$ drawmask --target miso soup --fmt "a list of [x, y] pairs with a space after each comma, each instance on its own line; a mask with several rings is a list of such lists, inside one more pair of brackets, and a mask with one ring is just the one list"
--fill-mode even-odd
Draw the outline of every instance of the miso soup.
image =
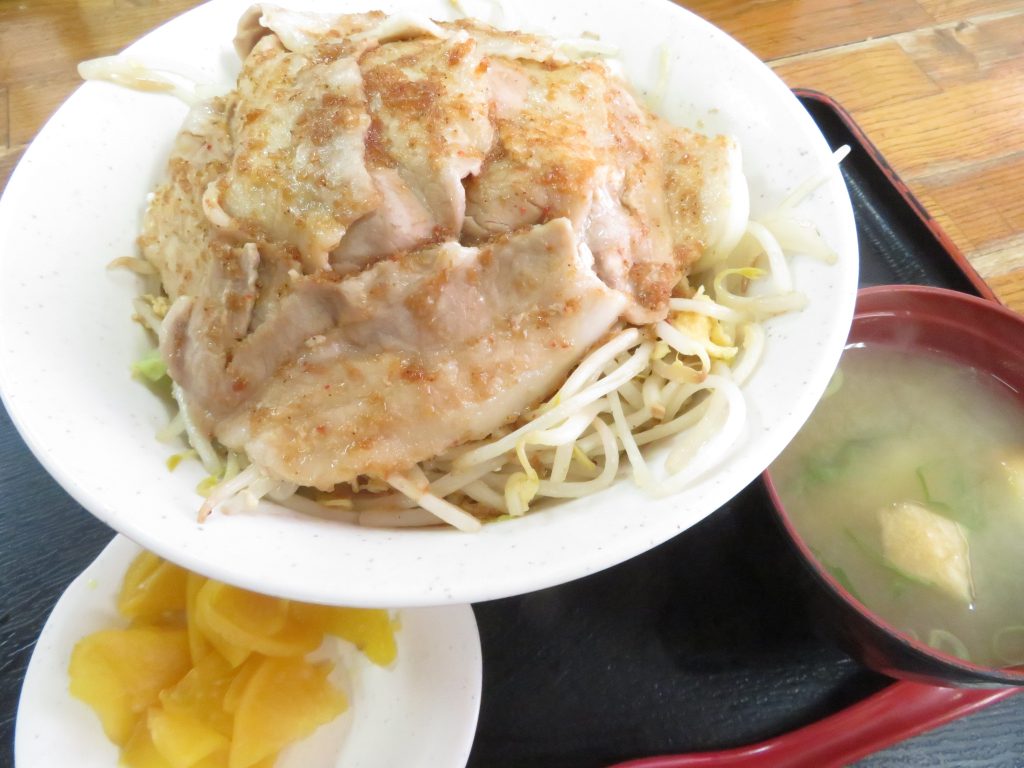
[[832, 384], [806, 425], [771, 468], [774, 480], [789, 517], [823, 566], [859, 600], [893, 626], [938, 649], [985, 666], [1024, 664], [1024, 406], [1006, 387], [989, 376], [927, 354], [871, 345], [846, 350]]

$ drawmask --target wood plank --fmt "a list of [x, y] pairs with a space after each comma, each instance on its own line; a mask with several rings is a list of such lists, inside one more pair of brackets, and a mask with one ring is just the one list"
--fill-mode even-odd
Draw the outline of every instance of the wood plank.
[[914, 0], [897, 0], [852, 2], [848, 0], [821, 0], [812, 3], [805, 0], [761, 0], [757, 2], [737, 2], [733, 0], [674, 0], [728, 32], [765, 61], [813, 50], [818, 50], [911, 30], [933, 24], [934, 18]]
[[10, 121], [9, 117], [10, 113], [9, 107], [8, 88], [0, 86], [0, 151], [7, 150], [10, 146]]
[[1021, 255], [1024, 251], [1024, 230], [995, 243], [984, 249], [972, 251], [970, 258], [972, 265], [984, 279], [989, 280], [1012, 273], [1021, 266]]
[[899, 44], [928, 77], [943, 88], [988, 79], [1021, 78], [1024, 74], [1024, 7], [1019, 4], [1016, 12], [998, 17], [945, 25], [926, 32], [897, 36]]
[[962, 229], [958, 221], [948, 213], [945, 209], [935, 198], [931, 197], [928, 190], [915, 183], [907, 184], [919, 201], [940, 226], [969, 260], [974, 250], [975, 246]]
[[916, 190], [929, 210], [939, 210], [955, 221], [961, 237], [974, 249], [983, 250], [1024, 231], [1024, 154], [970, 168], [959, 173], [922, 178], [915, 183]]
[[1009, 273], [991, 278], [987, 281], [1002, 302], [1009, 308], [1024, 315], [1024, 268], [1020, 268]]
[[982, 15], [1008, 11], [1019, 10], [1021, 6], [1020, 0], [918, 0], [919, 4], [924, 8], [935, 21], [940, 22], [958, 21]]
[[56, 110], [59, 105], [82, 83], [76, 76], [72, 79], [64, 77], [48, 80], [38, 80], [22, 83], [16, 83], [9, 86], [10, 122], [9, 140], [11, 145], [15, 147], [26, 144], [31, 141], [42, 126]]
[[13, 83], [60, 76], [69, 77], [78, 61], [117, 52], [139, 37], [180, 12], [195, 5], [195, 0], [166, 0], [162, 2], [128, 7], [116, 7], [113, 0], [90, 0], [97, 3], [96, 7], [84, 8], [77, 3], [4, 3], [9, 13], [0, 23], [0, 83]]
[[986, 79], [946, 89], [939, 93], [904, 103], [886, 105], [861, 111], [857, 116], [861, 125], [890, 161], [908, 180], [934, 174], [957, 171], [979, 163], [1012, 156], [1024, 151], [1024, 79]]
[[849, 110], [854, 112], [880, 106], [896, 104], [941, 92], [941, 88], [927, 76], [909, 55], [895, 42], [887, 40], [865, 46], [813, 53], [779, 60], [771, 63], [772, 68], [791, 87], [811, 88], [829, 94]]
[[17, 163], [20, 159], [24, 152], [24, 147], [0, 152], [0, 195], [6, 186], [7, 182]]

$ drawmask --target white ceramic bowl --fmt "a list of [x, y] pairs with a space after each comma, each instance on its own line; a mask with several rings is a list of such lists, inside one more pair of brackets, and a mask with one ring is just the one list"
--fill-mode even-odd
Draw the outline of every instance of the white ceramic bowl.
[[[473, 741], [481, 699], [482, 661], [476, 622], [470, 606], [456, 605], [399, 611], [401, 627], [396, 636], [398, 657], [389, 669], [375, 666], [348, 644], [339, 642], [333, 653], [317, 652], [337, 663], [331, 678], [347, 690], [351, 706], [343, 715], [282, 752], [275, 768], [379, 768], [386, 765], [407, 768], [461, 768], [467, 761]], [[125, 537], [117, 537], [62, 595], [41, 633], [28, 668], [19, 703], [15, 740], [15, 757], [18, 768], [50, 768], [58, 766], [81, 768], [109, 768], [117, 764], [118, 748], [107, 739], [93, 710], [69, 693], [68, 667], [73, 646], [89, 633], [125, 624], [114, 604], [127, 567], [141, 549]]]
[[[688, 528], [729, 500], [773, 460], [809, 415], [838, 359], [851, 319], [857, 280], [856, 237], [850, 202], [838, 171], [798, 208], [841, 256], [833, 266], [798, 258], [794, 263], [795, 286], [810, 297], [806, 310], [768, 322], [766, 357], [745, 389], [750, 413], [745, 435], [723, 465], [677, 496], [654, 501], [624, 477], [610, 490], [467, 535], [451, 530], [374, 530], [307, 518], [265, 502], [254, 514], [216, 515], [203, 525], [196, 523], [200, 466], [185, 462], [171, 475], [164, 464], [170, 450], [153, 438], [168, 416], [162, 404], [128, 375], [129, 365], [147, 346], [142, 330], [130, 321], [134, 276], [104, 269], [112, 258], [132, 254], [146, 195], [158, 179], [186, 108], [173, 99], [90, 82], [78, 90], [43, 129], [15, 171], [0, 206], [0, 385], [7, 407], [29, 446], [55, 478], [88, 510], [137, 542], [191, 569], [257, 590], [311, 601], [386, 606], [468, 602], [517, 594], [575, 579], [637, 555]], [[503, 21], [574, 37], [589, 31], [619, 47], [626, 74], [642, 91], [657, 83], [662, 46], [666, 45], [672, 72], [662, 113], [676, 123], [737, 136], [741, 143], [754, 216], [772, 209], [796, 185], [828, 165], [830, 153], [818, 129], [787, 88], [756, 58], [721, 31], [666, 0], [608, 3], [517, 0]], [[228, 86], [239, 68], [229, 45], [245, 0], [214, 0], [153, 31], [128, 50], [146, 62], [171, 63], [205, 81]], [[451, 18], [449, 0], [307, 0], [294, 6], [339, 10], [410, 10]]]

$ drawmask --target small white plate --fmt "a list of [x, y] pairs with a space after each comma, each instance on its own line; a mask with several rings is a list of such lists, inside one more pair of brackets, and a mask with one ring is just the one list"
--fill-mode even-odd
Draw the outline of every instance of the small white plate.
[[[392, 668], [382, 669], [367, 660], [346, 643], [339, 643], [337, 671], [346, 676], [351, 708], [346, 713], [283, 753], [276, 768], [459, 768], [466, 763], [473, 741], [481, 698], [482, 666], [478, 631], [471, 607], [464, 605], [400, 610], [401, 630], [397, 633], [398, 657]], [[29, 665], [20, 698], [15, 737], [16, 768], [51, 768], [61, 766], [80, 768], [117, 768], [119, 751], [104, 735], [99, 720], [89, 706], [69, 694], [68, 666], [73, 645], [90, 632], [125, 624], [115, 609], [115, 599], [129, 563], [142, 549], [126, 538], [118, 535], [62, 595], [42, 631]]]
[[[195, 521], [200, 499], [194, 490], [204, 475], [197, 462], [183, 462], [172, 475], [164, 464], [172, 450], [153, 437], [169, 418], [162, 403], [127, 373], [148, 344], [141, 329], [130, 320], [135, 276], [104, 269], [113, 258], [133, 254], [146, 196], [161, 175], [186, 108], [172, 97], [134, 92], [104, 83], [87, 83], [70, 98], [29, 147], [0, 202], [0, 390], [14, 422], [39, 460], [86, 509], [133, 540], [190, 569], [252, 589], [313, 602], [379, 606], [467, 603], [513, 595], [569, 581], [638, 555], [697, 523], [743, 489], [777, 456], [809, 415], [837, 364], [851, 319], [857, 285], [858, 255], [852, 209], [838, 170], [797, 211], [816, 225], [840, 258], [832, 267], [800, 257], [793, 261], [794, 285], [810, 298], [806, 310], [769, 321], [765, 357], [744, 390], [749, 412], [745, 433], [727, 460], [684, 492], [653, 500], [624, 474], [614, 486], [590, 497], [551, 503], [545, 510], [468, 535], [451, 530], [377, 530], [305, 517], [265, 502], [255, 514], [214, 515], [202, 526]], [[505, 22], [575, 37], [591, 31], [619, 49], [624, 73], [640, 90], [656, 88], [665, 49], [670, 73], [661, 112], [676, 123], [737, 136], [742, 147], [754, 216], [766, 214], [792, 189], [830, 164], [830, 152], [820, 132], [790, 91], [769, 69], [722, 31], [668, 1], [517, 0], [505, 3]], [[173, 64], [206, 82], [229, 86], [239, 65], [229, 46], [246, 0], [213, 0], [156, 29], [129, 49], [129, 55], [154, 64]], [[340, 12], [380, 7], [452, 18], [453, 4], [444, 0], [288, 0], [288, 5]], [[655, 448], [647, 456], [660, 466], [666, 452]], [[477, 0], [474, 7], [493, 9], [496, 3]]]

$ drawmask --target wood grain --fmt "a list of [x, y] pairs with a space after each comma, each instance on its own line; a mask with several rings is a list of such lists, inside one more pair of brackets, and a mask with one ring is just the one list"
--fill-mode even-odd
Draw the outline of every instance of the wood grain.
[[[792, 87], [808, 87], [831, 94], [847, 108], [1006, 304], [1024, 313], [1024, 4], [1019, 0], [886, 0], [680, 0], [680, 4], [722, 27], [767, 62]], [[31, 138], [65, 97], [77, 86], [76, 63], [85, 58], [115, 53], [149, 30], [196, 4], [193, 0], [0, 0], [0, 190]]]
[[[2, 156], [2, 152], [8, 149], [10, 145], [9, 110], [8, 97], [8, 87], [0, 87], [0, 156]], [[6, 177], [0, 175], [0, 186]]]
[[846, 106], [890, 162], [1007, 305], [1024, 313], [1024, 292], [1020, 285], [1024, 260], [1024, 5], [991, 3], [957, 4], [965, 17], [950, 22], [949, 4], [921, 4], [941, 23], [895, 34], [880, 40], [864, 40], [836, 48], [804, 53], [770, 62], [778, 74], [792, 86], [809, 87], [829, 93]]
[[0, 157], [0, 179], [3, 179], [5, 185], [10, 176], [26, 148], [22, 147], [4, 152]]
[[1024, 195], [1014, 194], [1024, 176], [1024, 152], [1011, 157], [973, 166], [958, 174], [942, 174], [922, 179], [918, 185], [922, 200], [927, 199], [929, 210], [942, 210], [945, 215], [956, 222], [966, 242], [972, 249], [983, 250], [996, 243], [1024, 233]]
[[794, 57], [779, 60], [772, 65], [776, 73], [793, 87], [810, 87], [828, 94], [853, 113], [888, 105], [899, 105], [941, 93], [941, 87], [929, 77], [895, 40], [886, 40], [869, 46], [853, 46], [835, 51]]
[[20, 146], [29, 143], [46, 121], [74, 89], [81, 84], [81, 79], [58, 75], [51, 78], [40, 79], [24, 82], [15, 82], [8, 85], [10, 110], [9, 129], [9, 141], [12, 146]]
[[[1024, 307], [1024, 268], [1020, 268], [994, 276], [988, 280], [989, 285], [993, 288], [1007, 306], [1021, 312]], [[1017, 259], [1019, 263], [1019, 250]]]
[[936, 94], [901, 104], [888, 104], [862, 110], [858, 117], [860, 124], [879, 145], [889, 161], [909, 180], [926, 176], [962, 173], [965, 169], [994, 160], [1010, 159], [1024, 148], [1024, 81], [1013, 87], [984, 78], [976, 82], [947, 88]]
[[81, 0], [71, 3], [54, 0], [35, 0], [31, 2], [2, 2], [0, 9], [0, 83], [20, 82], [58, 76], [73, 77], [76, 63], [84, 59], [117, 52], [146, 32], [197, 3], [192, 0], [170, 0], [132, 5], [119, 5], [112, 0]]
[[1024, 72], [1024, 14], [1019, 7], [1016, 12], [985, 17], [937, 26], [929, 30], [897, 37], [898, 42], [926, 76], [942, 88], [986, 80], [1002, 82], [1007, 78], [1019, 78]]
[[771, 0], [756, 2], [736, 2], [732, 0], [683, 0], [680, 4], [711, 21], [735, 37], [762, 59], [768, 60], [804, 52], [831, 48], [870, 38], [875, 38], [920, 28], [934, 23], [934, 18], [916, 2], [909, 0], [898, 0], [851, 2], [847, 0]]
[[1007, 11], [1019, 11], [1021, 7], [1020, 0], [918, 0], [918, 4], [925, 9], [936, 22], [959, 21], [963, 19], [985, 14]]

